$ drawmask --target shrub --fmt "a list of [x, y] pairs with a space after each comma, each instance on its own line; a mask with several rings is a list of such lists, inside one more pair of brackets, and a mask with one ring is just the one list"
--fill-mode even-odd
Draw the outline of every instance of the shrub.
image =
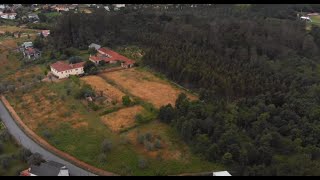
[[136, 115], [135, 118], [136, 122], [142, 124], [140, 123], [145, 123], [149, 122], [153, 120], [157, 117], [156, 113], [148, 111], [144, 110], [146, 111], [143, 111], [143, 112]]
[[49, 139], [53, 136], [52, 135], [48, 130], [44, 130], [43, 133], [42, 133], [45, 138]]
[[161, 106], [159, 113], [159, 119], [163, 122], [168, 123], [172, 122], [171, 121], [174, 117], [174, 109], [171, 104], [169, 104], [165, 106]]
[[69, 117], [71, 116], [71, 112], [68, 111], [68, 112], [63, 113], [62, 117], [64, 118]]
[[69, 96], [71, 93], [71, 89], [67, 88], [69, 89], [66, 89], [66, 94]]
[[138, 133], [137, 140], [139, 144], [144, 144], [145, 137], [143, 136], [145, 135], [139, 134]]
[[126, 95], [122, 97], [122, 102], [124, 106], [128, 106], [131, 105], [131, 100], [129, 96]]
[[109, 140], [105, 139], [102, 143], [102, 152], [105, 153], [111, 150], [112, 148], [112, 142]]
[[148, 164], [146, 160], [142, 158], [139, 158], [138, 162], [138, 166], [140, 169], [144, 169], [147, 168]]
[[75, 64], [83, 61], [82, 57], [77, 56], [73, 56], [68, 59], [68, 60], [70, 64]]
[[150, 142], [145, 142], [145, 148], [149, 151], [154, 151], [154, 145]]
[[161, 149], [162, 147], [161, 141], [158, 139], [155, 141], [155, 145], [154, 145], [156, 149]]
[[105, 164], [107, 160], [107, 158], [106, 154], [102, 153], [98, 155], [98, 160], [101, 164]]
[[100, 109], [100, 107], [93, 102], [89, 102], [88, 105], [93, 111], [96, 111]]
[[0, 135], [0, 139], [5, 142], [9, 141], [11, 138], [11, 137], [8, 131], [7, 130], [3, 130]]
[[32, 155], [31, 151], [28, 149], [22, 148], [19, 152], [19, 157], [21, 161], [27, 162], [28, 158]]
[[0, 154], [2, 154], [4, 150], [4, 147], [1, 141], [0, 144]]
[[29, 165], [40, 165], [43, 161], [44, 163], [44, 160], [41, 155], [42, 154], [36, 153], [33, 154], [29, 157], [27, 161]]
[[151, 132], [150, 134], [149, 132], [145, 134], [145, 138], [147, 141], [151, 141], [152, 137]]
[[163, 160], [162, 155], [162, 153], [157, 153], [156, 159], [159, 161], [162, 161]]
[[3, 169], [7, 170], [9, 168], [10, 162], [10, 158], [8, 157], [4, 157], [1, 159], [1, 163], [2, 169]]
[[99, 64], [101, 66], [105, 66], [107, 63], [104, 61], [100, 61]]

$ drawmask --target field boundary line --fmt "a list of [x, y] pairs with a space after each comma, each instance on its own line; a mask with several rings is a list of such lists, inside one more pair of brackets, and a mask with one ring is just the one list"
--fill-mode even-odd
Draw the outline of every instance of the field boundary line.
[[27, 127], [10, 104], [6, 98], [5, 96], [1, 95], [1, 100], [3, 103], [5, 107], [9, 112], [9, 113], [12, 117], [12, 118], [15, 122], [26, 135], [39, 145], [48, 151], [75, 165], [83, 169], [91, 172], [98, 175], [105, 176], [117, 176], [117, 174], [100, 169], [86, 163], [77, 159], [74, 157], [60, 150], [59, 150], [51, 145], [46, 141], [35, 133], [29, 128]]

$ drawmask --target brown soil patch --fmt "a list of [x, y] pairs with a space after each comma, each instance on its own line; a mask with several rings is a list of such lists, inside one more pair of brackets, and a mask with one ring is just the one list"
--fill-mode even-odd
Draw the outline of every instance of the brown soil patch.
[[[111, 79], [121, 86], [130, 91], [134, 95], [140, 97], [140, 98], [153, 104], [158, 108], [162, 106], [170, 103], [174, 105], [177, 98], [180, 93], [184, 91], [175, 87], [164, 81], [158, 78], [152, 74], [148, 72], [135, 70], [136, 69], [129, 69], [122, 71], [117, 71], [103, 74], [103, 76]], [[185, 92], [190, 99], [195, 99], [198, 97]]]
[[17, 44], [15, 40], [13, 39], [10, 39], [2, 41], [0, 45], [1, 45], [0, 48], [3, 49], [12, 48], [16, 48], [17, 46]]
[[136, 115], [143, 110], [143, 107], [139, 106], [134, 106], [132, 107], [126, 108], [120, 109], [120, 110], [106, 115], [102, 117], [101, 118], [103, 122], [104, 123], [114, 132], [120, 132], [121, 130], [129, 128], [135, 125], [135, 115]]
[[38, 30], [24, 28], [15, 26], [0, 26], [0, 30], [6, 32], [12, 32], [10, 33], [19, 31], [24, 32], [28, 31], [31, 32], [35, 32]]
[[97, 93], [101, 93], [99, 92], [102, 91], [104, 96], [105, 96], [111, 99], [111, 101], [115, 101], [119, 103], [123, 102], [122, 101], [122, 97], [126, 95], [118, 89], [108, 83], [102, 78], [98, 76], [87, 76], [80, 79], [84, 81], [93, 87]]

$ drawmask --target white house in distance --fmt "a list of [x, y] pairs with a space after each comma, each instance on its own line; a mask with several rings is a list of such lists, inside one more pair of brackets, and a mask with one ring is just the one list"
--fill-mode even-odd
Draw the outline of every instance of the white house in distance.
[[1, 13], [1, 18], [5, 19], [9, 19], [12, 20], [16, 18], [17, 13], [3, 13], [2, 15]]
[[217, 172], [213, 172], [213, 176], [233, 176], [227, 171], [219, 171]]
[[102, 46], [94, 43], [92, 43], [87, 47], [91, 48], [95, 48], [98, 52], [98, 49], [102, 48], [100, 47]]
[[50, 66], [52, 74], [60, 79], [67, 78], [71, 75], [79, 75], [84, 74], [84, 66], [85, 62], [82, 62], [74, 64], [68, 64], [65, 62], [61, 61], [57, 61], [57, 62], [53, 64]]
[[300, 19], [312, 22], [311, 18], [307, 16], [301, 16]]

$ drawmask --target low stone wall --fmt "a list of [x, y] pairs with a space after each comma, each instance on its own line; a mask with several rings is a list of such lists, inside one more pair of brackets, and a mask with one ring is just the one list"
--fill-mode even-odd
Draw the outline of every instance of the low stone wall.
[[57, 149], [51, 145], [46, 141], [35, 133], [24, 124], [24, 123], [10, 104], [4, 96], [2, 94], [1, 99], [1, 100], [17, 124], [25, 134], [35, 142], [50, 152], [77, 166], [83, 169], [91, 172], [98, 175], [103, 176], [115, 176], [118, 175], [111, 172], [108, 172], [90, 165], [82, 161], [81, 161], [70, 155]]

